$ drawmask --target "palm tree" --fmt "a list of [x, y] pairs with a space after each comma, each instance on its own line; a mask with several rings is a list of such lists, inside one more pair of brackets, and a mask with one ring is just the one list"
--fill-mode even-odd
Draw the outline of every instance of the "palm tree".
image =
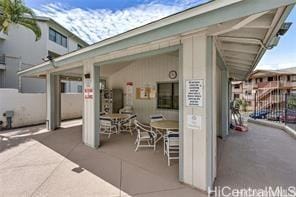
[[9, 26], [13, 24], [16, 24], [21, 25], [29, 29], [34, 33], [36, 37], [36, 41], [40, 40], [41, 34], [41, 30], [39, 26], [36, 21], [36, 17], [34, 12], [31, 8], [26, 7], [22, 0], [0, 0], [0, 31], [2, 31], [7, 34], [8, 34]]

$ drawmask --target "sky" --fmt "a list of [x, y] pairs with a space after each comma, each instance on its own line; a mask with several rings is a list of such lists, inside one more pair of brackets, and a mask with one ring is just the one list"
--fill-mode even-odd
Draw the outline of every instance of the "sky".
[[[37, 15], [47, 16], [52, 18], [83, 39], [90, 44], [126, 31], [183, 10], [208, 1], [206, 0], [24, 0], [27, 6], [33, 8]], [[283, 36], [281, 38], [279, 45], [271, 50], [267, 51], [259, 63], [256, 69], [279, 69], [292, 67], [296, 67], [296, 9], [294, 8], [286, 21], [294, 22], [288, 32]]]

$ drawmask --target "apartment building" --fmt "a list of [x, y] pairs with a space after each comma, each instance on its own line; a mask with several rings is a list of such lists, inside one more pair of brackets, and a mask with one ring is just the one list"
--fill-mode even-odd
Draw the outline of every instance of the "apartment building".
[[[255, 96], [258, 103], [268, 103], [268, 105], [280, 104], [283, 100], [278, 97], [281, 95], [292, 93], [296, 93], [296, 67], [284, 69], [276, 70], [255, 70], [249, 77], [247, 81], [236, 81], [232, 82], [232, 99], [237, 99], [237, 98], [245, 100], [248, 104], [248, 110], [253, 110], [255, 106]], [[269, 105], [264, 107], [270, 107]]]
[[[53, 20], [47, 17], [37, 17], [38, 23], [42, 32], [42, 38], [36, 42], [35, 40], [35, 36], [32, 31], [22, 26], [16, 25], [11, 26], [8, 35], [1, 33], [0, 36], [0, 88], [8, 88], [19, 89], [20, 92], [29, 93], [42, 93], [46, 91], [45, 83], [45, 79], [35, 78], [18, 77], [17, 72], [31, 67], [44, 61], [48, 61], [47, 56], [50, 56], [54, 58], [68, 53], [89, 45], [81, 39]], [[82, 82], [65, 79], [62, 80], [62, 90], [66, 92], [78, 92], [82, 91]]]

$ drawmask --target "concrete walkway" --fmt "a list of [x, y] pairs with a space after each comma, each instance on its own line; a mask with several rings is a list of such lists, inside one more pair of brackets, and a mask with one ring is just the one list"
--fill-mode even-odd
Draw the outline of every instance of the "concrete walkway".
[[[7, 132], [0, 133], [0, 196], [105, 196], [116, 196], [175, 197], [186, 196], [203, 197], [208, 196], [177, 181], [178, 165], [175, 161], [171, 167], [167, 166], [166, 159], [163, 155], [161, 146], [155, 152], [149, 149], [134, 152], [134, 136], [128, 134], [114, 135], [110, 139], [102, 138], [102, 146], [99, 150], [92, 149], [82, 144], [81, 139], [81, 126], [70, 127], [81, 124], [80, 121], [65, 122], [63, 128], [53, 132], [47, 132], [42, 125], [28, 128], [17, 129]], [[245, 133], [234, 132], [224, 141], [219, 140], [218, 149], [219, 163], [216, 182], [216, 186], [229, 186], [233, 188], [245, 188], [250, 186], [254, 188], [279, 185], [290, 186], [296, 183], [296, 141], [283, 131], [253, 124], [249, 124], [249, 132]]]
[[281, 130], [251, 123], [248, 123], [249, 131], [245, 133], [233, 132], [225, 141], [219, 140], [218, 149], [219, 154], [218, 169], [218, 175], [216, 181], [216, 186], [229, 186], [233, 188], [263, 188], [266, 186], [273, 186], [271, 187], [281, 186], [285, 187], [292, 186], [296, 186], [296, 140]]
[[47, 132], [42, 126], [36, 127], [18, 129], [5, 133], [0, 133], [2, 137], [0, 145], [0, 196], [105, 196], [141, 196], [146, 197], [167, 196], [171, 197], [188, 196], [206, 196], [205, 194], [189, 187], [178, 182], [177, 178], [178, 174], [178, 163], [175, 163], [169, 168], [160, 146], [156, 152], [150, 149], [134, 152], [134, 137], [127, 133], [113, 136], [109, 139], [103, 136], [102, 143], [102, 148], [96, 150], [83, 145], [81, 141], [81, 126], [71, 127], [72, 123], [64, 123], [64, 128], [51, 132]]

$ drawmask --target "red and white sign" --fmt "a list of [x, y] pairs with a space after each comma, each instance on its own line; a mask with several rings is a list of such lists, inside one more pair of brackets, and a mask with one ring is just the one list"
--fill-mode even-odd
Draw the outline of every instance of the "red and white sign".
[[133, 82], [127, 82], [126, 85], [126, 105], [128, 106], [132, 106], [133, 104]]
[[84, 98], [87, 99], [92, 99], [93, 97], [93, 89], [88, 87], [84, 89]]

